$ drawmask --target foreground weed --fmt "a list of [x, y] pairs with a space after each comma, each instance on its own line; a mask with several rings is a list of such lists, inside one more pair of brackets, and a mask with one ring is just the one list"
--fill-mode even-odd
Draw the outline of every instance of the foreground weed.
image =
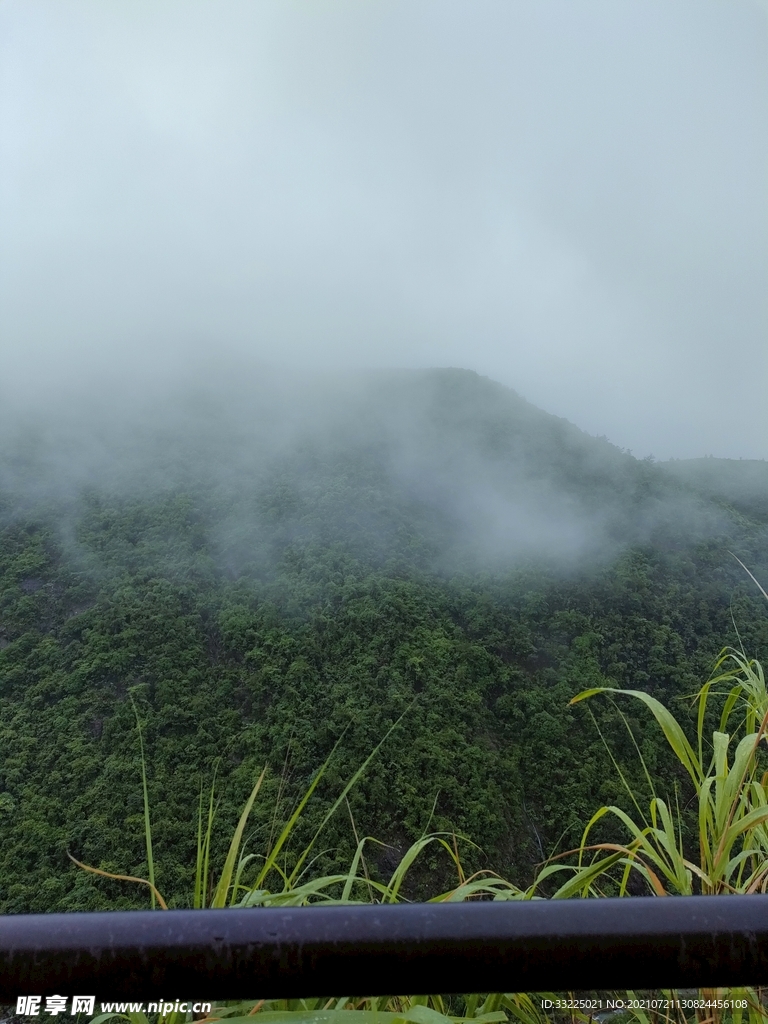
[[[696, 860], [684, 850], [682, 816], [678, 805], [657, 794], [653, 781], [645, 771], [652, 795], [647, 814], [641, 810], [639, 799], [620, 775], [638, 815], [634, 817], [615, 805], [600, 807], [586, 825], [575, 866], [561, 863], [567, 853], [546, 865], [537, 877], [537, 885], [563, 872], [570, 877], [553, 893], [557, 899], [577, 895], [602, 895], [601, 884], [612, 878], [612, 890], [626, 896], [631, 875], [639, 875], [652, 894], [662, 896], [672, 893], [680, 895], [766, 892], [768, 885], [768, 774], [763, 774], [761, 762], [768, 724], [768, 697], [762, 665], [731, 650], [723, 650], [716, 664], [715, 674], [697, 694], [697, 730], [693, 743], [670, 711], [646, 692], [597, 688], [586, 690], [572, 699], [573, 704], [601, 695], [626, 696], [642, 702], [650, 711], [690, 781], [697, 809], [698, 856]], [[628, 838], [621, 842], [589, 844], [589, 836], [597, 822], [609, 814], [619, 820]], [[724, 698], [717, 729], [712, 732], [711, 741], [705, 743], [705, 721], [710, 700], [716, 695]]]
[[[530, 888], [523, 890], [489, 871], [465, 877], [455, 835], [426, 833], [407, 850], [386, 883], [370, 878], [364, 855], [367, 844], [381, 844], [371, 836], [359, 839], [347, 872], [312, 878], [308, 858], [321, 832], [380, 748], [386, 736], [347, 784], [289, 873], [277, 861], [333, 757], [334, 749], [295, 808], [271, 849], [260, 855], [243, 853], [243, 838], [251, 810], [260, 793], [267, 769], [260, 774], [241, 814], [216, 884], [207, 884], [215, 804], [213, 786], [205, 809], [201, 790], [198, 818], [197, 862], [192, 903], [196, 907], [245, 907], [400, 902], [406, 875], [425, 850], [438, 846], [453, 861], [458, 883], [430, 901], [537, 899], [543, 884], [565, 878], [551, 898], [603, 896], [607, 890], [627, 896], [630, 878], [637, 874], [652, 896], [701, 894], [760, 893], [768, 892], [768, 771], [763, 772], [764, 749], [768, 738], [768, 697], [762, 665], [734, 650], [723, 650], [711, 678], [696, 695], [696, 732], [693, 741], [665, 705], [644, 692], [601, 688], [587, 689], [572, 699], [574, 704], [605, 694], [639, 700], [648, 708], [688, 777], [697, 803], [698, 859], [685, 849], [680, 805], [659, 795], [646, 769], [651, 798], [646, 814], [616, 763], [638, 817], [612, 805], [599, 808], [587, 824], [579, 848], [544, 863]], [[261, 1000], [216, 1006], [204, 1023], [244, 1024], [257, 1016], [264, 1024], [460, 1024], [465, 1021], [500, 1022], [512, 1019], [520, 1024], [586, 1024], [592, 1019], [576, 1011], [553, 1016], [541, 1007], [548, 994], [489, 994], [447, 998], [439, 995], [366, 998], [339, 996], [326, 1000]], [[699, 994], [716, 1007], [718, 999], [746, 1003], [746, 1009], [701, 1009], [693, 1019], [679, 1010], [664, 1013], [629, 1010], [622, 1018], [648, 1024], [766, 1024], [768, 1017], [761, 990], [748, 989], [704, 990]], [[79, 864], [87, 871], [148, 886], [154, 900], [165, 909], [165, 902], [154, 884], [143, 744], [141, 748], [149, 879], [120, 876]], [[619, 842], [589, 843], [595, 824], [607, 816], [617, 820], [626, 834]], [[144, 1014], [103, 1014], [90, 1024], [102, 1024], [111, 1017], [123, 1017], [133, 1024], [152, 1024]], [[714, 700], [721, 701], [718, 726], [708, 738], [705, 726]], [[184, 1024], [188, 1017], [171, 1013], [161, 1024]], [[679, 992], [664, 993], [672, 1002], [680, 998]], [[577, 862], [563, 863], [569, 855]]]
[[[402, 901], [402, 889], [409, 871], [428, 848], [436, 846], [443, 849], [456, 867], [457, 885], [433, 897], [429, 902], [460, 901], [472, 898], [521, 899], [530, 895], [489, 870], [467, 877], [460, 859], [456, 836], [450, 833], [426, 833], [404, 853], [388, 881], [381, 882], [371, 878], [365, 862], [366, 845], [385, 846], [371, 835], [360, 838], [347, 871], [319, 877], [309, 874], [309, 857], [326, 825], [347, 799], [349, 793], [400, 722], [402, 717], [390, 729], [350, 779], [325, 815], [310, 841], [296, 857], [294, 867], [289, 871], [278, 863], [307, 805], [325, 774], [342, 740], [342, 735], [301, 798], [275, 841], [263, 854], [245, 853], [243, 838], [249, 817], [263, 785], [267, 769], [261, 772], [247, 800], [231, 839], [226, 857], [215, 885], [211, 883], [210, 855], [215, 816], [215, 779], [205, 804], [201, 790], [198, 812], [197, 847], [195, 879], [191, 902], [194, 908], [278, 906], [303, 906], [313, 904], [396, 903]], [[79, 868], [103, 877], [145, 885], [149, 888], [153, 904], [167, 910], [167, 903], [154, 884], [150, 817], [146, 783], [146, 769], [142, 741], [141, 746], [141, 771], [145, 802], [145, 835], [150, 877], [146, 879], [104, 871], [70, 858]]]

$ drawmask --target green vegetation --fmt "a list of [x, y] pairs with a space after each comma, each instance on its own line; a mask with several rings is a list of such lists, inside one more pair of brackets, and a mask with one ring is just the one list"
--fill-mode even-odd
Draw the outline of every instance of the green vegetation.
[[[549, 864], [539, 878], [565, 869], [571, 876], [555, 895], [602, 894], [597, 887], [619, 874], [610, 891], [626, 896], [631, 873], [639, 874], [653, 895], [709, 895], [765, 892], [768, 884], [768, 811], [766, 762], [761, 748], [768, 726], [768, 698], [762, 666], [733, 652], [723, 652], [715, 670], [732, 661], [737, 670], [721, 672], [709, 680], [698, 694], [696, 741], [692, 745], [678, 721], [662, 704], [644, 692], [610, 690], [610, 695], [631, 695], [649, 708], [694, 789], [697, 849], [693, 853], [679, 804], [688, 802], [688, 793], [675, 793], [675, 804], [656, 793], [660, 782], [645, 774], [651, 796], [649, 813], [645, 816], [635, 793], [627, 787], [640, 821], [614, 806], [602, 806], [588, 822], [579, 849], [579, 862], [576, 868]], [[596, 823], [608, 813], [618, 818], [629, 838], [623, 843], [589, 844], [588, 839]], [[710, 699], [716, 695], [723, 698], [718, 724], [709, 743], [704, 733]], [[574, 703], [608, 691], [598, 687], [575, 696]], [[583, 864], [587, 852], [595, 853], [588, 865]], [[730, 764], [729, 747], [737, 744]]]
[[[481, 898], [499, 900], [540, 898], [544, 883], [563, 871], [568, 875], [552, 898], [600, 896], [606, 893], [627, 896], [630, 876], [637, 873], [653, 896], [765, 892], [768, 885], [768, 774], [763, 750], [768, 726], [768, 698], [762, 666], [734, 652], [722, 651], [714, 676], [698, 691], [696, 739], [692, 745], [677, 720], [660, 702], [642, 692], [628, 692], [648, 707], [673, 753], [687, 772], [698, 808], [698, 857], [691, 858], [684, 841], [684, 823], [678, 806], [690, 793], [676, 794], [676, 808], [657, 794], [655, 781], [645, 773], [652, 796], [649, 821], [643, 816], [637, 796], [627, 784], [629, 795], [643, 821], [640, 826], [618, 807], [603, 807], [592, 816], [578, 849], [569, 856], [578, 863], [564, 866], [557, 857], [543, 866], [526, 892], [487, 871], [466, 878], [455, 836], [425, 835], [409, 849], [386, 884], [377, 883], [368, 872], [363, 849], [372, 839], [360, 839], [347, 873], [318, 877], [302, 870], [323, 826], [299, 857], [290, 875], [280, 867], [280, 854], [330, 761], [326, 762], [273, 844], [262, 854], [246, 853], [242, 847], [247, 821], [266, 775], [262, 772], [242, 812], [217, 880], [206, 894], [213, 818], [213, 790], [204, 829], [202, 793], [199, 810], [194, 906], [302, 906], [314, 903], [399, 902], [407, 872], [432, 843], [443, 848], [458, 874], [450, 891], [431, 897], [436, 903]], [[341, 997], [295, 1000], [255, 1000], [216, 1006], [208, 1016], [212, 1020], [244, 1021], [255, 1014], [266, 1020], [341, 1022], [359, 1021], [363, 1024], [400, 1020], [422, 1024], [461, 1019], [504, 1021], [510, 1016], [524, 1024], [548, 1021], [541, 999], [558, 1006], [552, 994], [493, 993], [488, 995], [443, 996]], [[746, 988], [723, 991], [703, 990], [697, 994], [704, 1007], [710, 1000], [727, 1002], [727, 1010], [707, 1009], [687, 1015], [682, 1009], [653, 1014], [654, 1019], [728, 1021], [763, 1022], [768, 1015], [760, 990]], [[607, 814], [615, 815], [630, 839], [593, 844], [586, 842], [596, 822]], [[704, 729], [715, 700], [720, 723], [707, 744]], [[347, 785], [326, 816], [326, 825], [364, 770], [365, 764]], [[684, 993], [666, 991], [654, 994], [676, 1006], [685, 1005]], [[135, 1024], [149, 1024], [144, 1014], [119, 1014]], [[171, 1012], [165, 1024], [183, 1024], [187, 1015]], [[574, 698], [574, 704], [602, 692], [588, 689]], [[628, 1014], [643, 1024], [649, 1021], [643, 1009]], [[727, 755], [731, 740], [738, 741], [732, 762]], [[734, 736], [722, 731], [735, 719]], [[628, 1004], [633, 993], [622, 993]], [[147, 849], [152, 849], [147, 825]], [[592, 1017], [577, 1013], [582, 1022]]]
[[[686, 728], [690, 697], [709, 674], [724, 641], [759, 654], [767, 647], [768, 617], [754, 586], [728, 552], [732, 551], [764, 579], [766, 523], [760, 515], [631, 456], [533, 408], [504, 388], [459, 371], [378, 377], [365, 396], [307, 408], [307, 429], [281, 427], [274, 437], [242, 412], [253, 404], [247, 388], [205, 418], [201, 413], [112, 435], [104, 428], [104, 462], [64, 431], [7, 434], [0, 457], [0, 912], [136, 907], [150, 903], [149, 890], [81, 872], [66, 855], [113, 874], [150, 878], [140, 753], [131, 696], [142, 728], [155, 886], [171, 907], [194, 903], [199, 798], [216, 781], [216, 827], [210, 835], [210, 864], [219, 864], [256, 778], [269, 766], [243, 836], [249, 851], [266, 849], [335, 748], [280, 857], [288, 878], [344, 786], [396, 721], [401, 723], [324, 828], [314, 852], [313, 878], [347, 874], [362, 836], [377, 836], [364, 855], [371, 886], [387, 885], [406, 854], [426, 833], [468, 836], [461, 850], [465, 875], [491, 868], [524, 891], [547, 856], [576, 847], [596, 805], [637, 812], [589, 715], [594, 716], [632, 791], [645, 793], [645, 774], [624, 725], [627, 718], [651, 778], [683, 786], [687, 770], [636, 709], [604, 700], [568, 704], [576, 692], [600, 687], [643, 691], [666, 705]], [[402, 885], [404, 897], [428, 897], [454, 886], [455, 865], [436, 840], [414, 860]], [[595, 826], [595, 843], [610, 834], [605, 815]], [[696, 821], [683, 815], [683, 835], [695, 835]]]

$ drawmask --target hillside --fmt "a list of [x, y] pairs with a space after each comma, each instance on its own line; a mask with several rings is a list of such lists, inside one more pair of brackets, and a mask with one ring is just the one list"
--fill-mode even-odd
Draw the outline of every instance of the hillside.
[[[160, 890], [183, 906], [193, 868], [199, 792], [217, 770], [221, 845], [259, 769], [271, 765], [266, 800], [254, 814], [261, 839], [270, 833], [278, 794], [283, 815], [343, 733], [342, 743], [303, 827], [307, 831], [390, 725], [405, 716], [349, 800], [357, 830], [390, 842], [371, 869], [385, 874], [404, 846], [427, 827], [461, 831], [481, 846], [467, 863], [493, 867], [522, 882], [555, 844], [573, 845], [584, 820], [599, 802], [624, 800], [614, 770], [586, 709], [566, 705], [577, 689], [602, 684], [648, 689], [668, 702], [695, 691], [722, 645], [736, 642], [732, 614], [748, 653], [763, 654], [768, 644], [768, 612], [729, 550], [759, 574], [768, 575], [764, 505], [741, 462], [698, 468], [641, 461], [526, 402], [510, 390], [466, 371], [444, 369], [319, 378], [240, 373], [182, 387], [174, 397], [109, 395], [25, 418], [6, 413], [0, 445], [0, 912], [144, 905], [142, 894], [77, 872], [65, 854], [118, 872], [145, 872], [138, 737], [128, 692], [133, 692], [143, 723]], [[679, 775], [638, 711], [628, 711], [648, 766], [673, 786]], [[642, 776], [622, 721], [606, 702], [599, 725], [633, 779]], [[326, 833], [321, 865], [347, 860], [355, 842], [350, 819], [339, 816]]]
[[661, 469], [675, 479], [688, 485], [706, 496], [724, 502], [757, 522], [768, 523], [768, 462], [761, 460], [733, 460], [710, 457], [701, 459], [673, 460], [660, 464]]

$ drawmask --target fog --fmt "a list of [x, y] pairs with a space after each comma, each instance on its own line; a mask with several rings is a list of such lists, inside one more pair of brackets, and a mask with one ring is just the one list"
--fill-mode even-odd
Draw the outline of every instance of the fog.
[[768, 457], [766, 273], [768, 269], [768, 69], [765, 5], [755, 1], [661, 0], [460, 3], [428, 0], [373, 2], [71, 2], [4, 0], [0, 16], [0, 401], [35, 420], [58, 409], [71, 420], [83, 403], [101, 403], [108, 420], [140, 406], [158, 416], [172, 394], [210, 379], [211, 367], [243, 364], [338, 373], [374, 368], [462, 366], [502, 382], [535, 404], [643, 457]]
[[[240, 365], [210, 365], [205, 378], [181, 375], [172, 388], [164, 378], [154, 391], [83, 395], [76, 404], [65, 398], [31, 414], [7, 409], [0, 417], [0, 526], [16, 520], [52, 522], [57, 540], [86, 571], [102, 573], [110, 562], [172, 573], [189, 571], [204, 550], [206, 564], [229, 577], [290, 575], [299, 564], [310, 582], [312, 560], [334, 551], [346, 566], [357, 564], [445, 573], [507, 570], [527, 564], [567, 572], [607, 564], [631, 544], [687, 546], [700, 540], [735, 536], [736, 520], [720, 505], [658, 468], [539, 409], [499, 383], [462, 369], [328, 372]], [[102, 554], [98, 534], [116, 516], [137, 524]], [[102, 525], [92, 534], [93, 515]], [[92, 537], [83, 548], [83, 530]]]

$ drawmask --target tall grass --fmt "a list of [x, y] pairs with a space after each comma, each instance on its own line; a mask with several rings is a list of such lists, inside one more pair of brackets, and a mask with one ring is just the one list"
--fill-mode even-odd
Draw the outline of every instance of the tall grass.
[[[594, 813], [584, 831], [575, 866], [550, 861], [539, 874], [537, 884], [562, 872], [569, 876], [553, 896], [604, 895], [606, 884], [619, 895], [626, 895], [631, 876], [638, 876], [652, 895], [680, 894], [765, 893], [768, 888], [768, 777], [764, 752], [768, 719], [768, 697], [762, 665], [726, 648], [716, 663], [714, 675], [695, 696], [697, 732], [692, 743], [673, 714], [656, 699], [641, 691], [595, 688], [584, 691], [572, 699], [573, 704], [604, 694], [631, 697], [647, 706], [691, 783], [697, 815], [697, 851], [685, 850], [683, 817], [678, 801], [661, 796], [643, 762], [651, 799], [646, 812], [622, 773], [621, 777], [636, 812], [634, 816], [616, 806], [603, 806]], [[618, 843], [589, 843], [592, 828], [608, 814], [619, 820], [626, 838]], [[705, 726], [715, 697], [722, 698], [718, 725], [708, 741]]]
[[[275, 842], [262, 853], [245, 853], [243, 839], [251, 811], [259, 797], [266, 774], [266, 768], [259, 775], [241, 813], [215, 884], [209, 884], [211, 845], [216, 816], [214, 784], [206, 796], [201, 789], [198, 812], [196, 871], [191, 903], [195, 908], [302, 906], [313, 904], [400, 903], [403, 899], [403, 886], [412, 867], [427, 850], [437, 847], [448, 857], [456, 873], [456, 885], [433, 896], [428, 902], [452, 902], [470, 899], [522, 899], [532, 896], [489, 870], [466, 876], [461, 859], [458, 842], [468, 842], [452, 833], [424, 833], [403, 855], [387, 881], [372, 879], [365, 860], [366, 845], [385, 846], [371, 835], [359, 838], [347, 871], [315, 877], [307, 868], [308, 859], [327, 821], [345, 804], [349, 793], [399, 722], [397, 721], [347, 783], [332, 804], [309, 843], [298, 854], [290, 872], [278, 863], [279, 854], [285, 849], [304, 810], [326, 772], [339, 745], [341, 737], [288, 818]], [[507, 1021], [510, 1014], [525, 1024], [536, 1024], [535, 1001], [524, 995], [495, 993], [447, 999], [441, 995], [419, 996], [396, 995], [374, 998], [339, 996], [332, 999], [256, 1000], [215, 1007], [208, 1020], [226, 1020], [228, 1024], [243, 1024], [257, 1013], [262, 1021], [327, 1024], [382, 1024], [403, 1020], [416, 1024], [443, 1024], [468, 1020], [490, 1023]], [[152, 880], [111, 873], [70, 859], [82, 869], [100, 876], [147, 886], [161, 908], [168, 906]], [[144, 1013], [110, 1014], [98, 1015], [90, 1024], [98, 1024], [120, 1016], [134, 1024], [151, 1024]], [[173, 1012], [163, 1018], [164, 1024], [182, 1024], [189, 1016]], [[147, 810], [145, 821], [147, 852], [151, 851], [151, 819]], [[146, 787], [146, 767], [141, 744], [141, 778]]]
[[[458, 846], [469, 841], [452, 833], [426, 832], [404, 853], [387, 882], [371, 878], [365, 859], [366, 846], [386, 846], [372, 836], [357, 837], [356, 849], [346, 871], [322, 876], [313, 875], [309, 869], [309, 858], [328, 821], [345, 805], [349, 809], [347, 797], [391, 734], [400, 725], [401, 719], [394, 724], [336, 797], [309, 842], [294, 856], [291, 870], [279, 863], [280, 855], [286, 848], [305, 809], [325, 774], [343, 738], [339, 739], [288, 818], [275, 841], [261, 853], [245, 853], [244, 837], [249, 817], [258, 798], [267, 772], [266, 768], [260, 773], [246, 802], [231, 838], [225, 860], [214, 884], [210, 867], [211, 846], [216, 815], [214, 781], [206, 800], [201, 789], [198, 811], [197, 844], [195, 878], [190, 903], [195, 908], [278, 906], [303, 906], [320, 902], [327, 904], [396, 903], [403, 901], [402, 889], [410, 870], [428, 848], [439, 848], [447, 855], [456, 872], [457, 885], [432, 897], [430, 902], [459, 901], [471, 898], [520, 899], [530, 896], [533, 890], [524, 891], [490, 871], [482, 871], [468, 877], [463, 868]], [[69, 856], [78, 867], [103, 877], [145, 885], [164, 910], [168, 904], [155, 886], [151, 858], [151, 824], [147, 802], [145, 818], [145, 837], [151, 878], [146, 879], [112, 873], [86, 865]], [[146, 768], [142, 744], [141, 749], [141, 776], [146, 794]]]
[[[768, 893], [768, 694], [762, 665], [734, 649], [722, 650], [711, 677], [692, 700], [696, 725], [693, 737], [663, 704], [643, 691], [594, 688], [578, 693], [572, 704], [599, 698], [639, 700], [648, 710], [687, 777], [698, 824], [693, 850], [687, 847], [679, 795], [661, 794], [643, 762], [650, 798], [646, 809], [614, 760], [634, 813], [613, 805], [600, 807], [588, 821], [578, 848], [545, 862], [525, 890], [487, 870], [467, 878], [462, 865], [457, 837], [446, 833], [423, 834], [405, 853], [387, 881], [375, 880], [366, 867], [365, 848], [379, 842], [369, 835], [359, 839], [347, 871], [316, 877], [309, 868], [312, 849], [331, 816], [347, 803], [347, 795], [388, 737], [389, 732], [341, 791], [290, 871], [277, 862], [335, 753], [335, 747], [283, 827], [275, 843], [260, 854], [244, 852], [243, 839], [250, 813], [261, 792], [266, 770], [260, 774], [242, 812], [216, 883], [208, 885], [215, 807], [214, 790], [200, 796], [196, 872], [191, 902], [194, 907], [298, 906], [319, 903], [400, 903], [407, 874], [426, 849], [438, 847], [450, 860], [456, 873], [456, 885], [431, 897], [431, 902], [483, 899], [502, 900], [539, 898], [555, 884], [551, 898], [628, 896], [633, 878], [652, 895]], [[522, 1024], [542, 1024], [549, 1019], [539, 1005], [545, 995], [497, 994], [445, 998], [439, 995], [360, 998], [340, 995], [330, 1000], [254, 1001], [217, 1007], [208, 1019], [240, 1024], [257, 1014], [264, 1024], [271, 1022], [333, 1024], [385, 1024], [390, 1021], [435, 1024], [464, 1020], [501, 1021], [511, 1017]], [[760, 990], [733, 989], [727, 995], [747, 1001], [748, 1009], [696, 1011], [699, 1024], [764, 1024], [768, 1018]], [[684, 1024], [683, 1010], [675, 1010], [673, 1017], [632, 1011], [639, 1024]], [[589, 842], [597, 822], [615, 820], [620, 832], [615, 841]], [[162, 908], [166, 905], [153, 880], [120, 876], [79, 865], [98, 874], [147, 885]], [[150, 815], [145, 801], [148, 863], [151, 857]], [[150, 1024], [143, 1015], [132, 1014], [130, 1024]], [[171, 1014], [165, 1024], [181, 1024], [181, 1016]], [[142, 780], [146, 796], [146, 774], [142, 744]], [[569, 1010], [571, 1024], [584, 1018]]]

